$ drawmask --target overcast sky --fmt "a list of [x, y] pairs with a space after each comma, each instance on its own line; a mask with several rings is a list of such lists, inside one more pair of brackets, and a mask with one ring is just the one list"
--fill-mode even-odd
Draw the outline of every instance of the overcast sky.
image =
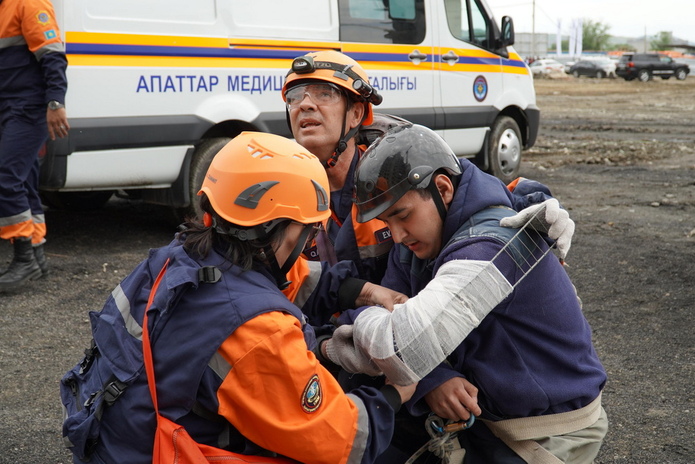
[[[557, 30], [557, 24], [560, 20], [562, 35], [568, 35], [573, 20], [587, 18], [610, 26], [608, 33], [614, 36], [643, 37], [645, 33], [650, 37], [662, 31], [671, 31], [675, 37], [685, 39], [695, 46], [695, 0], [630, 0], [535, 0], [535, 32], [542, 32], [554, 34]], [[514, 23], [515, 31], [519, 33], [533, 32], [533, 0], [486, 0], [493, 11], [498, 23], [504, 15], [512, 16]]]

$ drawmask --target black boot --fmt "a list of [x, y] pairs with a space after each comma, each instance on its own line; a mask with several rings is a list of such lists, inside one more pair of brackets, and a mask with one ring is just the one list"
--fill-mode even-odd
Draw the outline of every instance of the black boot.
[[49, 271], [47, 261], [44, 250], [44, 244], [42, 244], [33, 246], [33, 250], [37, 263], [41, 270], [42, 277], [48, 275]]
[[28, 281], [35, 279], [41, 276], [41, 270], [36, 260], [30, 238], [13, 238], [14, 254], [13, 259], [5, 273], [0, 276], [0, 291], [11, 290], [19, 287]]

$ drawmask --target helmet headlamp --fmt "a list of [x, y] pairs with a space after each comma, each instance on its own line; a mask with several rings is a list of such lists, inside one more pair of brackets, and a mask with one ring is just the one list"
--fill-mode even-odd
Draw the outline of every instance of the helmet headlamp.
[[352, 88], [366, 101], [375, 105], [379, 105], [383, 101], [383, 97], [367, 82], [357, 73], [352, 69], [352, 65], [348, 64], [343, 64], [327, 61], [315, 61], [311, 55], [305, 55], [294, 59], [292, 63], [291, 68], [287, 75], [294, 73], [300, 75], [313, 73], [318, 70], [334, 70], [333, 77], [347, 82], [352, 79]]

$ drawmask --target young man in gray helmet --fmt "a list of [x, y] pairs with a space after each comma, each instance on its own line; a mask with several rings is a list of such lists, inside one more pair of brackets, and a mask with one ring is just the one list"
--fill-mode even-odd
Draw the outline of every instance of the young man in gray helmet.
[[548, 245], [540, 235], [531, 230], [520, 240], [514, 230], [499, 225], [515, 215], [509, 190], [498, 180], [482, 172], [466, 160], [459, 160], [435, 132], [415, 124], [391, 130], [369, 147], [355, 170], [357, 222], [380, 219], [389, 226], [395, 243], [382, 284], [411, 298], [391, 311], [371, 306], [356, 314], [352, 325], [341, 326], [323, 348], [330, 359], [349, 370], [384, 374], [392, 381], [405, 384], [422, 379], [408, 406], [414, 416], [432, 411], [443, 418], [455, 421], [469, 418], [471, 411], [481, 419], [457, 437], [466, 454], [465, 463], [593, 462], [607, 430], [607, 419], [600, 400], [607, 376], [592, 345], [591, 331], [568, 275], [553, 254], [545, 254]]

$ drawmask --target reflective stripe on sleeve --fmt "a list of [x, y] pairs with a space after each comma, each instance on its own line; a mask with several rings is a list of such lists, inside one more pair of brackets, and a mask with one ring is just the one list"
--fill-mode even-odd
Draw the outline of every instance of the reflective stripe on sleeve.
[[45, 54], [53, 52], [65, 53], [65, 48], [62, 42], [53, 42], [41, 47], [34, 52], [34, 54], [39, 61]]
[[293, 303], [301, 309], [318, 285], [322, 272], [322, 266], [321, 262], [315, 261], [307, 261], [309, 272], [306, 276], [294, 299]]
[[348, 393], [347, 395], [357, 408], [358, 412], [357, 430], [352, 444], [352, 448], [346, 464], [359, 464], [362, 460], [369, 438], [369, 428], [368, 413], [364, 404], [361, 399], [354, 395]]
[[225, 360], [218, 350], [212, 357], [208, 365], [218, 377], [222, 380], [224, 380], [232, 368], [231, 364]]
[[0, 38], [0, 49], [8, 48], [15, 46], [26, 45], [27, 43], [23, 36], [19, 35], [21, 36], [16, 36], [4, 38]]
[[130, 310], [131, 308], [130, 303], [120, 284], [112, 291], [112, 296], [117, 307], [124, 321], [125, 326], [129, 334], [138, 340], [142, 340], [142, 328], [132, 316]]

